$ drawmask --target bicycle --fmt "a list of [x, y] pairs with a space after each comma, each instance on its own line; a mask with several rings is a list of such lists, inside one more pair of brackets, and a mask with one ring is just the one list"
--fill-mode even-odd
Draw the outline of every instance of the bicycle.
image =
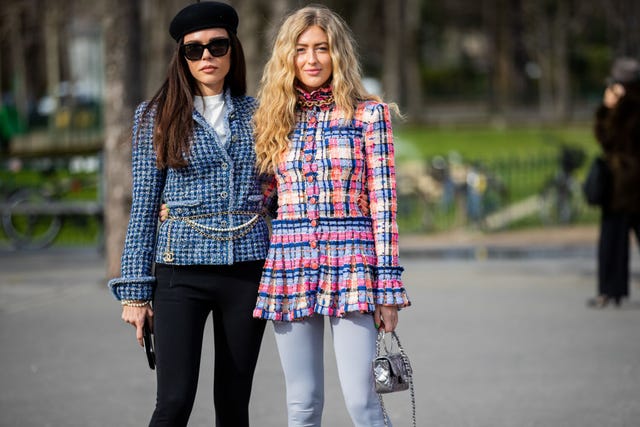
[[464, 163], [460, 157], [451, 153], [449, 160], [441, 156], [434, 156], [428, 163], [407, 162], [398, 168], [397, 182], [398, 204], [398, 216], [402, 226], [422, 232], [435, 230], [439, 227], [455, 227], [468, 226], [480, 229], [488, 229], [487, 218], [504, 206], [508, 193], [506, 186], [499, 175], [489, 170], [479, 162]]
[[572, 147], [567, 145], [563, 145], [560, 150], [560, 154], [558, 158], [558, 167], [554, 176], [546, 182], [540, 193], [539, 204], [539, 209], [541, 221], [546, 225], [557, 224], [568, 224], [574, 222], [578, 216], [582, 205], [582, 196], [581, 183], [574, 178], [573, 174], [584, 162], [586, 158], [586, 154], [583, 149]]
[[59, 215], [48, 212], [46, 208], [52, 201], [49, 195], [34, 188], [24, 188], [13, 193], [6, 200], [2, 215], [2, 224], [4, 232], [10, 240], [13, 247], [17, 249], [40, 249], [48, 246], [54, 241], [62, 226], [62, 220]]
[[40, 186], [31, 186], [13, 189], [11, 185], [5, 185], [3, 189], [4, 200], [1, 204], [1, 221], [4, 232], [14, 249], [42, 249], [51, 245], [60, 233], [64, 220], [71, 217], [95, 216], [101, 221], [102, 213], [102, 207], [100, 202], [85, 200], [67, 200], [66, 196], [81, 189], [97, 185], [94, 177], [87, 177], [83, 180], [77, 177], [60, 178], [55, 176], [54, 170], [49, 168], [43, 171], [42, 175], [44, 184]]

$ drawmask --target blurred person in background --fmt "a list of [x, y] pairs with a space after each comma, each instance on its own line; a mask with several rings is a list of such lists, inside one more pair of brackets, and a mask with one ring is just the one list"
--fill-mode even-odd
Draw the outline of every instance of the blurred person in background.
[[[109, 282], [110, 289], [123, 306], [122, 319], [135, 327], [138, 341], [142, 344], [144, 323], [151, 325], [155, 335], [157, 374], [157, 400], [150, 426], [187, 426], [196, 393], [204, 330], [207, 319], [212, 313], [215, 351], [214, 398], [216, 426], [240, 427], [249, 425], [248, 409], [253, 377], [266, 322], [251, 317], [268, 244], [268, 228], [262, 213], [264, 203], [260, 183], [256, 174], [253, 131], [251, 120], [255, 107], [254, 100], [246, 96], [245, 63], [242, 47], [236, 35], [238, 16], [231, 6], [216, 2], [202, 2], [185, 7], [172, 20], [168, 31], [177, 44], [169, 66], [167, 79], [153, 98], [138, 107], [134, 119], [132, 148], [133, 184], [133, 201], [122, 260], [122, 276]], [[161, 201], [168, 205], [169, 215], [157, 230], [157, 220]]]
[[596, 112], [595, 125], [595, 136], [603, 152], [606, 163], [611, 173], [609, 196], [601, 208], [600, 235], [598, 249], [598, 295], [588, 301], [588, 305], [595, 308], [602, 308], [613, 302], [617, 307], [629, 294], [629, 261], [630, 231], [634, 232], [637, 243], [640, 243], [640, 62], [632, 58], [619, 58], [613, 64], [604, 94], [602, 104]]

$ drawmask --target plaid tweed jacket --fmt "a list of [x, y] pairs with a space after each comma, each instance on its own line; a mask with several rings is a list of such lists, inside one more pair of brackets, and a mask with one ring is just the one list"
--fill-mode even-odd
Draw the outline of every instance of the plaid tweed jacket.
[[[405, 307], [411, 305], [401, 278], [403, 268], [399, 263], [394, 148], [389, 108], [386, 104], [373, 101], [360, 102], [351, 121], [332, 103], [316, 104], [298, 111], [289, 149], [278, 166], [276, 175], [278, 214], [272, 222], [271, 242], [262, 277], [254, 317], [282, 321], [289, 321], [314, 314], [342, 317], [352, 311], [373, 312], [377, 303]], [[322, 97], [321, 90], [311, 93], [310, 97]]]
[[[188, 166], [180, 169], [158, 169], [152, 142], [153, 120], [142, 117], [146, 102], [137, 107], [134, 120], [132, 142], [133, 200], [122, 259], [121, 276], [109, 281], [108, 286], [117, 299], [148, 300], [152, 298], [155, 279], [152, 271], [154, 262], [181, 265], [211, 264], [217, 265], [264, 259], [268, 248], [268, 228], [263, 216], [264, 202], [259, 178], [256, 174], [253, 132], [251, 120], [255, 107], [255, 99], [248, 97], [231, 97], [227, 90], [225, 97], [229, 142], [226, 146], [220, 142], [213, 129], [199, 112], [193, 111], [194, 128]], [[158, 225], [158, 211], [161, 203], [166, 203], [170, 210], [170, 219]]]

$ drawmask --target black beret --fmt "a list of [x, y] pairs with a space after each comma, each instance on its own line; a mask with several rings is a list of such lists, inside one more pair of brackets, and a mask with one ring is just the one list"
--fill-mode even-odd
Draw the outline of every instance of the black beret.
[[197, 31], [210, 28], [224, 28], [234, 34], [236, 33], [239, 20], [236, 12], [234, 8], [227, 4], [219, 2], [210, 2], [206, 1], [189, 5], [181, 10], [177, 14], [170, 23], [169, 33], [178, 43], [184, 35]]

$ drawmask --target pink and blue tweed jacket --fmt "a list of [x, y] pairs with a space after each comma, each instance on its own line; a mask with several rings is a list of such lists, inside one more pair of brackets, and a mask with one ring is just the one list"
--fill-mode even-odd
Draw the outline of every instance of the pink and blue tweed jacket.
[[402, 269], [398, 259], [398, 238], [393, 141], [389, 110], [385, 103], [363, 102], [358, 105], [353, 120], [346, 120], [343, 113], [332, 104], [298, 108], [296, 128], [291, 136], [290, 148], [277, 168], [276, 179], [278, 205], [276, 218], [272, 222], [272, 234], [254, 315], [258, 318], [287, 321], [314, 314], [340, 317], [351, 311], [372, 312], [377, 304], [406, 306], [410, 304], [401, 280]]

